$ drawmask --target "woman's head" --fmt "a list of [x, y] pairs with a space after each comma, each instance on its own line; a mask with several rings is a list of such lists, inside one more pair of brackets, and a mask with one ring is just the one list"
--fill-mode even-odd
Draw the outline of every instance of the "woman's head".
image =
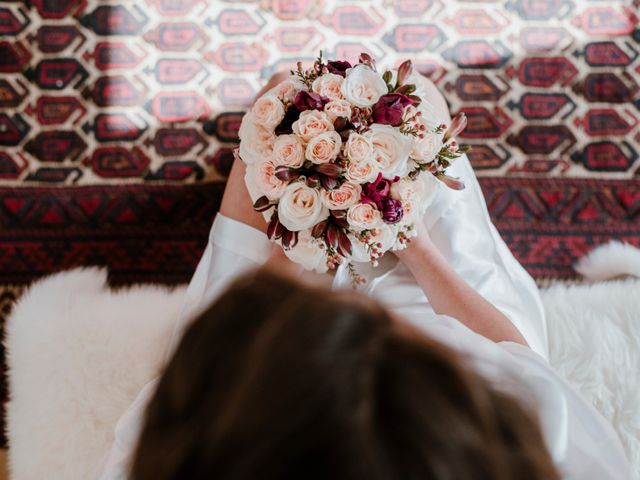
[[288, 479], [434, 479], [551, 480], [559, 477], [545, 448], [537, 422], [513, 399], [491, 389], [488, 383], [471, 371], [457, 354], [400, 321], [392, 319], [379, 304], [351, 292], [336, 293], [303, 285], [263, 271], [238, 281], [190, 326], [166, 370], [149, 407], [131, 473], [134, 480], [217, 479], [221, 480]]

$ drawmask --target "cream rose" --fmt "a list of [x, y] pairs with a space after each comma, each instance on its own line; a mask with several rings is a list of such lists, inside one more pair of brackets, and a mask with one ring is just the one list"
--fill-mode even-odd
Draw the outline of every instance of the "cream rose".
[[324, 112], [334, 121], [339, 117], [347, 118], [347, 119], [351, 118], [352, 111], [351, 110], [351, 104], [345, 100], [337, 99], [331, 101], [326, 104], [324, 108]]
[[423, 133], [424, 138], [414, 137], [412, 141], [412, 146], [410, 156], [420, 163], [427, 163], [433, 161], [440, 150], [442, 146], [442, 141], [443, 135], [428, 131]]
[[277, 136], [273, 146], [273, 159], [276, 165], [280, 165], [289, 167], [298, 168], [302, 166], [304, 162], [304, 148], [297, 136], [292, 134]]
[[320, 134], [312, 138], [307, 144], [305, 152], [305, 158], [316, 164], [322, 164], [327, 163], [335, 159], [340, 151], [342, 143], [340, 135], [334, 131], [329, 131]]
[[363, 64], [359, 64], [354, 67], [347, 70], [346, 75], [341, 87], [342, 94], [346, 100], [359, 107], [369, 107], [376, 103], [381, 96], [387, 93], [387, 88], [386, 84], [380, 75], [372, 70], [369, 66]]
[[347, 216], [347, 221], [353, 229], [359, 231], [372, 229], [377, 227], [382, 224], [382, 217], [381, 213], [374, 205], [358, 203], [358, 204], [352, 206], [348, 209]]
[[294, 248], [288, 250], [284, 250], [285, 255], [292, 261], [301, 265], [307, 270], [314, 271], [320, 273], [324, 273], [328, 270], [327, 261], [326, 250], [322, 249], [320, 241], [312, 237], [311, 233], [307, 230], [299, 231], [298, 238], [298, 242]]
[[334, 130], [333, 124], [330, 118], [326, 113], [315, 110], [306, 110], [301, 113], [299, 119], [293, 123], [292, 128], [293, 132], [301, 138], [305, 142], [309, 142], [314, 137], [325, 132]]
[[271, 200], [276, 200], [282, 196], [287, 185], [287, 183], [279, 179], [275, 174], [276, 166], [272, 160], [262, 160], [253, 165], [252, 170], [254, 183], [261, 193]]
[[349, 162], [346, 168], [345, 173], [346, 178], [354, 182], [362, 184], [363, 183], [376, 181], [379, 171], [377, 164], [370, 158], [357, 162]]
[[352, 133], [345, 144], [344, 155], [352, 162], [358, 163], [372, 158], [373, 152], [373, 146], [369, 138], [363, 135], [356, 133]]
[[301, 182], [297, 182], [288, 185], [279, 201], [278, 208], [278, 217], [281, 224], [291, 231], [300, 231], [310, 228], [320, 221], [328, 217], [329, 213], [328, 209], [324, 206], [317, 191], [307, 186]]
[[268, 130], [274, 130], [277, 125], [281, 122], [285, 114], [284, 106], [281, 100], [277, 96], [270, 94], [265, 94], [257, 100], [252, 108], [252, 112], [255, 123]]
[[331, 210], [344, 210], [360, 202], [361, 190], [360, 185], [348, 182], [345, 182], [338, 188], [331, 190], [321, 190], [321, 198], [325, 206]]
[[344, 80], [343, 76], [331, 73], [327, 73], [316, 78], [312, 84], [312, 89], [315, 93], [333, 100], [338, 99], [342, 99], [343, 95], [341, 91], [341, 87]]
[[403, 177], [409, 173], [410, 166], [408, 160], [409, 155], [411, 148], [411, 140], [408, 136], [403, 134], [397, 129], [389, 125], [372, 124], [370, 130], [364, 134], [370, 139], [373, 147], [373, 157], [384, 177], [388, 179], [392, 179], [396, 176]]
[[[403, 213], [402, 224], [411, 224], [416, 220], [420, 211], [419, 207], [423, 198], [425, 185], [420, 179], [412, 180], [408, 178], [404, 178], [396, 182], [391, 185], [391, 193], [392, 197], [398, 200], [402, 203]], [[426, 174], [431, 175], [428, 171]]]
[[272, 133], [261, 127], [255, 124], [252, 113], [247, 113], [243, 118], [239, 131], [240, 144], [239, 149], [239, 154], [242, 159], [248, 166], [262, 159], [267, 158], [272, 154], [275, 137]]

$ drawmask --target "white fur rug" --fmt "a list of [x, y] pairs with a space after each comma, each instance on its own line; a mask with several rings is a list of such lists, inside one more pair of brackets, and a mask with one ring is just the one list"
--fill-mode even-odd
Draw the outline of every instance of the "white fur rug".
[[[155, 287], [137, 287], [126, 291], [110, 292], [106, 285], [106, 272], [95, 269], [69, 271], [35, 283], [16, 306], [7, 326], [7, 349], [11, 398], [8, 407], [9, 464], [13, 480], [90, 480], [111, 442], [116, 420], [133, 400], [141, 387], [159, 371], [172, 330], [172, 324], [181, 307], [184, 289], [169, 291]], [[548, 316], [551, 364], [592, 402], [617, 430], [640, 479], [640, 286], [640, 280], [631, 279], [591, 285], [569, 286], [557, 285], [542, 291]], [[580, 271], [589, 278], [609, 278], [624, 274], [640, 275], [640, 251], [619, 243], [601, 248], [579, 264]]]

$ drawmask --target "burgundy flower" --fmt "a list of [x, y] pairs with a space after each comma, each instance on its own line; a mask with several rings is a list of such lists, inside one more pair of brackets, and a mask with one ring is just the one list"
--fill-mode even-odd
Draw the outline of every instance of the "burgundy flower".
[[402, 116], [405, 107], [413, 103], [411, 99], [405, 95], [400, 93], [390, 93], [382, 96], [379, 99], [372, 109], [372, 118], [375, 123], [391, 125], [392, 126], [399, 126], [402, 122]]
[[398, 200], [388, 197], [382, 201], [382, 207], [381, 209], [383, 217], [384, 222], [390, 224], [395, 224], [401, 221], [403, 217], [403, 210], [401, 202]]
[[328, 61], [327, 64], [327, 68], [329, 72], [335, 74], [340, 75], [344, 77], [346, 76], [346, 70], [352, 67], [350, 63], [346, 61]]
[[293, 123], [298, 120], [301, 112], [294, 105], [290, 105], [286, 112], [284, 117], [280, 124], [275, 128], [275, 134], [278, 135], [290, 134], [293, 132], [292, 127]]
[[390, 192], [391, 181], [382, 178], [382, 174], [380, 173], [375, 181], [370, 183], [365, 183], [362, 188], [362, 199], [363, 203], [374, 203], [381, 209], [382, 201], [388, 197]]
[[295, 108], [300, 112], [308, 110], [323, 110], [325, 104], [328, 103], [329, 99], [318, 94], [313, 92], [308, 92], [304, 90], [300, 90], [297, 94], [293, 102]]

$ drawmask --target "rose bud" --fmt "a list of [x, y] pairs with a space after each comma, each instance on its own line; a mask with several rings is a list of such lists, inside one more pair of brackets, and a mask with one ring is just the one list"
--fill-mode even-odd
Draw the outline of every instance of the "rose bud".
[[351, 241], [343, 229], [338, 229], [338, 251], [342, 256], [347, 257], [351, 255], [352, 251], [352, 245]]
[[382, 201], [382, 214], [384, 222], [390, 224], [395, 224], [401, 221], [403, 217], [403, 213], [402, 203], [398, 200], [389, 197]]
[[346, 70], [352, 67], [350, 63], [346, 61], [328, 61], [327, 64], [327, 68], [329, 72], [335, 74], [340, 75], [344, 78], [346, 75]]
[[412, 74], [413, 69], [411, 60], [407, 60], [401, 64], [398, 68], [397, 73], [397, 84], [402, 85], [407, 78]]
[[284, 230], [282, 237], [282, 244], [285, 250], [289, 250], [293, 248], [297, 245], [298, 241], [298, 232], [293, 232], [288, 230]]
[[404, 94], [398, 93], [390, 93], [381, 96], [377, 102], [373, 107], [372, 112], [372, 118], [375, 123], [384, 124], [394, 126], [399, 126], [402, 122], [403, 113], [406, 106], [413, 104], [412, 100]]
[[292, 132], [292, 126], [294, 122], [298, 120], [301, 112], [295, 106], [291, 105], [287, 110], [283, 119], [278, 126], [276, 126], [274, 134], [278, 135], [291, 134]]
[[323, 220], [314, 226], [311, 231], [312, 237], [316, 238], [320, 238], [324, 237], [326, 231], [329, 224], [329, 220]]
[[460, 113], [456, 115], [444, 136], [443, 142], [447, 142], [451, 138], [456, 137], [459, 133], [463, 131], [467, 124], [467, 119], [465, 113]]
[[338, 234], [339, 230], [337, 226], [330, 224], [329, 225], [326, 231], [326, 236], [325, 238], [327, 243], [330, 247], [337, 248], [338, 244]]
[[435, 176], [444, 183], [450, 188], [456, 190], [462, 190], [466, 187], [463, 182], [456, 178], [451, 177], [444, 174], [439, 174]]
[[257, 199], [255, 203], [253, 205], [254, 210], [258, 212], [263, 212], [267, 210], [273, 206], [270, 202], [270, 200], [265, 196], [261, 196], [261, 197]]
[[364, 52], [360, 54], [359, 59], [359, 63], [364, 64], [365, 64], [371, 68], [372, 70], [376, 71], [376, 67], [375, 60], [368, 54]]
[[329, 102], [328, 98], [320, 96], [319, 94], [313, 92], [309, 92], [302, 90], [297, 93], [293, 103], [295, 108], [301, 112], [308, 110], [318, 110], [322, 111], [325, 104]]
[[269, 239], [275, 238], [276, 239], [280, 238], [283, 234], [285, 229], [283, 225], [279, 221], [277, 213], [274, 213], [272, 216], [267, 228], [267, 235]]

